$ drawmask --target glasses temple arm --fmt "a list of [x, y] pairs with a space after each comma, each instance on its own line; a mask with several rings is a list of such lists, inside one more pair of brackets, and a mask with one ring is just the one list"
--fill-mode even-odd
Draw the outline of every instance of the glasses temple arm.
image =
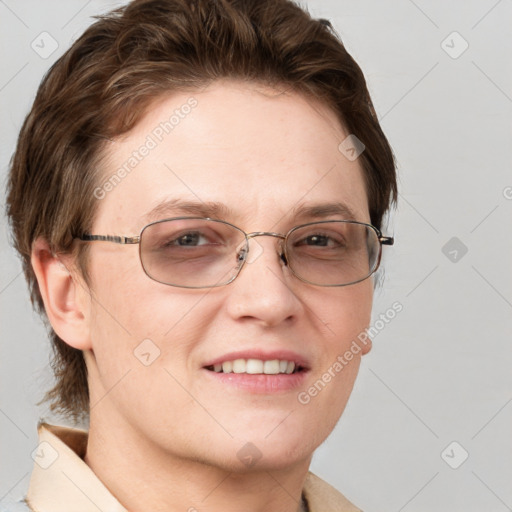
[[85, 241], [106, 241], [121, 244], [138, 244], [140, 241], [140, 236], [130, 237], [123, 236], [103, 235], [92, 235], [86, 234], [76, 238]]
[[381, 236], [380, 235], [379, 240], [382, 245], [394, 245], [394, 237], [390, 237]]

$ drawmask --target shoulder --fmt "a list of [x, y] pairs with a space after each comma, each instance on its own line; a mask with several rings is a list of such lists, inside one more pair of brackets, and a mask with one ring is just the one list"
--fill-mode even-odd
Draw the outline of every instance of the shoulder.
[[341, 493], [329, 484], [309, 471], [304, 486], [304, 496], [308, 504], [310, 512], [362, 512], [354, 505]]
[[23, 498], [17, 500], [8, 496], [4, 498], [4, 499], [0, 501], [0, 512], [29, 512], [32, 510], [28, 505]]

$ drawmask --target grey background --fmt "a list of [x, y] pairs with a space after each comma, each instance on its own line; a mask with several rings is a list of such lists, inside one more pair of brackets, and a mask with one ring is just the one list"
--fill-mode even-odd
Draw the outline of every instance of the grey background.
[[[399, 207], [391, 217], [387, 232], [396, 236], [396, 247], [386, 249], [384, 285], [375, 296], [375, 319], [398, 300], [404, 309], [376, 335], [372, 352], [365, 357], [351, 400], [337, 428], [315, 454], [312, 470], [335, 486], [364, 511], [512, 511], [512, 337], [512, 174], [511, 170], [512, 54], [512, 4], [509, 0], [451, 1], [310, 0], [302, 3], [316, 16], [330, 19], [365, 74], [383, 127], [397, 155], [400, 179]], [[45, 408], [34, 405], [53, 381], [48, 367], [49, 347], [44, 328], [31, 308], [19, 261], [8, 244], [6, 221], [2, 216], [0, 248], [1, 274], [0, 500], [19, 497], [26, 491], [33, 462], [30, 454], [37, 445], [36, 424], [40, 417], [59, 423]], [[44, 73], [92, 21], [90, 17], [123, 3], [103, 0], [35, 1], [0, 0], [1, 73], [0, 77], [2, 186], [18, 132]], [[31, 42], [44, 30], [58, 42], [59, 48], [45, 60], [31, 48]], [[470, 455], [456, 470], [449, 466], [459, 464], [464, 450]], [[452, 441], [459, 443], [443, 452]]]

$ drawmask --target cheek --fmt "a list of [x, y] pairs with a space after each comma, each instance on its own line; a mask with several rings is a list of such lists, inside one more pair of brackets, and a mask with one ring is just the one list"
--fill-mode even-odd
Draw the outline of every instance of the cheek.
[[[152, 283], [145, 275], [149, 285], [134, 287], [130, 283], [113, 289], [102, 287], [96, 293], [91, 320], [91, 336], [94, 354], [94, 362], [90, 372], [96, 389], [94, 401], [100, 403], [99, 412], [113, 405], [123, 411], [122, 415], [136, 422], [136, 415], [144, 411], [144, 416], [156, 414], [160, 406], [165, 407], [172, 403], [174, 408], [185, 409], [191, 397], [183, 392], [177, 382], [182, 383], [188, 390], [192, 386], [188, 380], [191, 361], [189, 356], [195, 345], [202, 337], [205, 322], [196, 321], [200, 307], [194, 308], [199, 298], [195, 296], [184, 297], [168, 287], [160, 288], [158, 284], [151, 290]], [[161, 410], [163, 421], [171, 421]], [[108, 395], [108, 399], [101, 398]]]
[[159, 367], [171, 367], [185, 373], [191, 363], [189, 355], [198, 341], [204, 338], [204, 333], [211, 321], [215, 308], [205, 309], [204, 294], [163, 285], [152, 280], [144, 273], [138, 260], [127, 259], [115, 265], [109, 262], [115, 258], [111, 255], [94, 267], [92, 301], [90, 324], [91, 339], [99, 373], [106, 386], [110, 385], [125, 374], [128, 369], [139, 370], [142, 364], [154, 359], [146, 373], [158, 371]]
[[105, 386], [109, 386], [126, 373], [141, 364], [136, 358], [136, 349], [145, 340], [153, 338], [155, 334], [152, 325], [157, 314], [151, 299], [150, 288], [152, 283], [142, 271], [136, 248], [128, 246], [103, 249], [94, 257], [90, 272], [92, 281], [91, 286], [92, 305], [91, 309], [90, 328], [91, 342], [99, 373]]
[[333, 341], [328, 346], [334, 349], [341, 350], [354, 339], [370, 325], [373, 296], [373, 283], [370, 278], [360, 283], [346, 287], [342, 287], [338, 289], [327, 298], [324, 296], [318, 297], [316, 302], [318, 306], [316, 310], [323, 326], [323, 330], [328, 338]]
[[[118, 333], [117, 337], [130, 338], [134, 341], [138, 339], [143, 339], [151, 335], [159, 313], [156, 307], [157, 292], [163, 287], [146, 276], [141, 266], [136, 246], [114, 247], [117, 253], [110, 249], [103, 251], [94, 258], [95, 262], [91, 267], [93, 303], [93, 308], [96, 315], [91, 324], [93, 328], [99, 329], [101, 333], [110, 330], [109, 334]], [[160, 307], [164, 306], [166, 302], [161, 300]]]
[[310, 418], [319, 417], [323, 418], [323, 424], [319, 431], [322, 435], [334, 428], [348, 401], [359, 369], [362, 354], [367, 352], [369, 346], [364, 346], [358, 339], [358, 335], [366, 330], [370, 322], [373, 296], [373, 282], [369, 279], [355, 285], [338, 289], [328, 300], [324, 298], [318, 301], [318, 315], [321, 320], [320, 325], [325, 336], [318, 338], [322, 345], [315, 370], [308, 380], [307, 386], [297, 398], [300, 404], [311, 411], [315, 411]]

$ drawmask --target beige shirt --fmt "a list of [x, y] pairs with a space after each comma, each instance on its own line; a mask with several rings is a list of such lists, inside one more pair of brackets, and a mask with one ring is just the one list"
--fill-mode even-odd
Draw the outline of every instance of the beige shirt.
[[[39, 445], [33, 456], [35, 461], [27, 495], [26, 501], [31, 510], [38, 512], [127, 512], [84, 461], [89, 433], [78, 429], [41, 423], [38, 427]], [[309, 472], [304, 485], [303, 494], [308, 504], [309, 512], [361, 512], [341, 494], [331, 486], [313, 474]]]

